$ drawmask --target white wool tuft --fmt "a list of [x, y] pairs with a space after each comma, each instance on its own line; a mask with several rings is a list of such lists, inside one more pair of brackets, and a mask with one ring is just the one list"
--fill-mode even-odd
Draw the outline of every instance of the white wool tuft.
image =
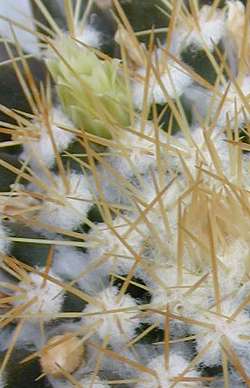
[[197, 315], [196, 319], [212, 325], [211, 329], [197, 325], [192, 327], [190, 331], [196, 334], [196, 346], [198, 352], [205, 348], [205, 346], [212, 340], [212, 344], [203, 356], [201, 361], [205, 366], [221, 365], [221, 342], [225, 336], [237, 354], [241, 354], [245, 358], [247, 358], [250, 350], [249, 341], [246, 341], [242, 336], [250, 336], [249, 318], [248, 314], [242, 311], [238, 313], [236, 317], [232, 320], [228, 319], [236, 310], [239, 304], [235, 305], [235, 300], [229, 299], [224, 303], [222, 305], [222, 315], [210, 314], [205, 312], [202, 314]]
[[[142, 253], [144, 238], [148, 233], [147, 228], [144, 224], [139, 225], [137, 229], [131, 228], [130, 227], [134, 220], [130, 218], [128, 222], [120, 217], [116, 217], [113, 221], [110, 229], [105, 223], [98, 224], [94, 230], [90, 232], [88, 241], [90, 254], [91, 258], [100, 258], [106, 256], [106, 263], [108, 263], [113, 271], [120, 271], [125, 274], [131, 268], [135, 261], [135, 255]], [[124, 244], [121, 239], [125, 240]]]
[[[169, 369], [166, 369], [165, 364], [164, 356], [159, 356], [153, 359], [147, 366], [155, 372], [157, 377], [154, 377], [148, 373], [143, 373], [138, 377], [141, 381], [136, 384], [134, 388], [159, 388], [157, 387], [166, 388], [170, 388], [173, 383], [172, 378], [176, 377], [184, 371], [188, 366], [188, 362], [181, 356], [170, 352]], [[201, 385], [198, 381], [192, 382], [182, 382], [180, 381], [177, 386], [180, 388], [192, 387], [195, 388], [201, 387]], [[184, 377], [199, 377], [198, 372], [194, 371], [190, 371], [185, 374]]]
[[[173, 98], [178, 97], [183, 94], [184, 90], [193, 82], [189, 74], [182, 68], [178, 65], [174, 63], [170, 63], [168, 67], [167, 71], [165, 71], [161, 77], [161, 80], [168, 95], [168, 96]], [[160, 104], [164, 104], [166, 102], [166, 98], [164, 93], [160, 84], [156, 80], [156, 83], [153, 88], [153, 99], [156, 103]]]
[[[156, 140], [156, 134], [153, 123], [148, 120], [141, 130], [141, 122], [139, 119], [135, 124], [135, 128], [133, 128], [133, 132], [123, 130], [116, 143], [114, 139], [114, 146], [109, 147], [111, 155], [108, 159], [113, 168], [115, 168], [122, 175], [126, 177], [132, 177], [130, 176], [136, 173], [145, 174], [151, 166], [155, 166], [157, 145]], [[165, 132], [160, 129], [159, 132], [160, 148], [163, 155], [165, 151], [162, 147], [163, 144], [167, 145], [167, 137]], [[120, 152], [120, 147], [122, 147], [122, 152]]]
[[[86, 376], [80, 380], [77, 378], [78, 383], [78, 387], [85, 388], [108, 388], [110, 387], [106, 382], [102, 380], [97, 376], [95, 377], [93, 385], [92, 384], [92, 375], [90, 374], [87, 376]], [[50, 382], [51, 382], [53, 387], [56, 388], [72, 388], [72, 384], [70, 382], [66, 382], [60, 379], [50, 378]]]
[[[73, 128], [73, 124], [63, 112], [59, 106], [51, 110], [50, 115], [50, 123], [53, 139], [50, 135], [49, 128], [46, 127], [44, 123], [39, 120], [34, 120], [27, 129], [27, 134], [23, 140], [23, 151], [20, 157], [23, 161], [29, 160], [30, 165], [34, 168], [41, 168], [42, 164], [50, 168], [52, 167], [55, 161], [55, 152], [53, 146], [53, 141], [54, 141], [58, 153], [60, 153], [68, 147], [75, 137], [74, 133], [68, 130]], [[30, 131], [35, 132], [36, 138], [33, 139], [29, 134]]]
[[[210, 133], [202, 128], [199, 127], [192, 129], [191, 134], [193, 140], [192, 145], [184, 138], [180, 136], [172, 139], [172, 144], [176, 150], [176, 157], [169, 157], [169, 163], [174, 171], [181, 173], [185, 176], [185, 171], [187, 166], [189, 172], [195, 177], [199, 171], [197, 167], [202, 166], [211, 171], [216, 171], [212, 153], [210, 152], [209, 144], [212, 144], [217, 152], [219, 161], [224, 168], [225, 175], [227, 175], [229, 167], [229, 156], [227, 138], [221, 128], [215, 128], [212, 133]], [[185, 163], [185, 168], [180, 160], [178, 152], [182, 154], [183, 159]], [[206, 134], [209, 141], [208, 144], [204, 135]], [[231, 175], [228, 179], [232, 179]]]
[[205, 118], [207, 113], [209, 104], [211, 97], [211, 95], [208, 90], [200, 86], [200, 85], [193, 84], [185, 90], [184, 95], [185, 100], [189, 103], [191, 111], [192, 111], [192, 118], [195, 125], [197, 122], [197, 115], [198, 113], [198, 118]]
[[73, 279], [77, 277], [85, 268], [89, 261], [89, 255], [78, 250], [74, 248], [68, 247], [57, 247], [53, 259], [53, 271], [60, 276], [69, 279]]
[[0, 388], [5, 388], [6, 386], [6, 382], [2, 374], [0, 374]]
[[[16, 292], [16, 296], [20, 296], [21, 297], [14, 302], [16, 306], [22, 305], [30, 301], [35, 298], [34, 302], [30, 306], [23, 311], [31, 316], [28, 320], [36, 320], [35, 314], [40, 313], [52, 315], [60, 312], [64, 299], [64, 295], [63, 288], [48, 279], [44, 283], [44, 278], [40, 276], [41, 275], [33, 273], [28, 274], [28, 278], [21, 281], [18, 286], [22, 291], [20, 292]], [[56, 276], [53, 273], [49, 273], [49, 275], [56, 280], [61, 280]], [[54, 319], [49, 316], [43, 318], [44, 322]]]
[[[183, 94], [185, 90], [192, 82], [190, 75], [179, 65], [171, 61], [165, 64], [164, 71], [161, 75], [160, 79], [163, 86], [160, 83], [155, 77], [152, 73], [149, 83], [149, 88], [147, 98], [147, 103], [150, 104], [154, 101], [159, 104], [163, 104], [167, 102], [166, 93], [169, 98], [176, 98]], [[133, 82], [133, 100], [134, 104], [137, 109], [142, 110], [143, 106], [144, 94], [144, 82], [138, 80]], [[138, 70], [138, 75], [144, 80], [146, 73], [145, 67]]]
[[191, 15], [187, 23], [186, 19], [178, 21], [180, 22], [175, 32], [174, 45], [174, 51], [180, 52], [189, 45], [193, 45], [200, 49], [204, 48], [205, 45], [209, 50], [213, 49], [214, 45], [217, 45], [224, 35], [225, 31], [225, 15], [224, 10], [214, 10], [211, 17], [211, 6], [204, 5], [200, 10], [197, 16], [199, 27], [197, 25], [195, 19]]
[[[151, 290], [152, 296], [151, 305], [153, 309], [165, 311], [167, 303], [168, 304], [172, 312], [178, 315], [182, 315], [186, 317], [191, 317], [202, 309], [209, 307], [209, 296], [211, 293], [207, 284], [198, 287], [191, 293], [187, 294], [191, 287], [198, 283], [202, 276], [195, 275], [183, 272], [183, 288], [178, 287], [177, 267], [169, 266], [166, 261], [165, 265], [160, 266], [153, 272], [157, 280]], [[164, 316], [153, 316], [152, 317], [161, 323], [164, 323]]]
[[[0, 33], [3, 38], [10, 43], [14, 45], [16, 44], [16, 40], [24, 52], [30, 53], [30, 54], [38, 56], [40, 52], [40, 48], [39, 39], [36, 35], [36, 26], [32, 9], [32, 4], [27, 0], [19, 0], [18, 2], [15, 0], [10, 0], [7, 2], [0, 2], [0, 15], [4, 15], [4, 18], [0, 20]], [[10, 22], [7, 21], [10, 20], [13, 27], [10, 26]], [[5, 59], [5, 55], [1, 58]]]
[[82, 43], [88, 46], [96, 48], [100, 48], [100, 47], [102, 43], [102, 36], [101, 32], [96, 30], [93, 26], [89, 25], [84, 26], [83, 29], [79, 24], [76, 28], [76, 39], [80, 41]]
[[10, 245], [10, 242], [4, 239], [8, 236], [6, 228], [3, 226], [1, 220], [0, 221], [0, 253], [4, 253], [4, 254], [8, 252], [8, 249]]
[[[250, 76], [246, 76], [241, 81], [234, 79], [238, 86], [232, 83], [228, 83], [220, 88], [221, 96], [214, 95], [199, 87], [189, 88], [187, 90], [185, 96], [189, 101], [193, 110], [195, 116], [197, 111], [200, 117], [204, 119], [206, 117], [208, 110], [210, 113], [210, 122], [213, 122], [216, 118], [216, 127], [220, 127], [224, 129], [227, 125], [227, 120], [228, 120], [233, 129], [235, 126], [235, 120], [237, 119], [236, 127], [239, 128], [244, 122], [248, 123], [250, 120], [250, 115], [246, 106], [247, 102], [249, 105], [250, 97]], [[240, 93], [244, 96], [244, 102], [240, 94]], [[241, 92], [237, 92], [240, 87]]]
[[84, 222], [88, 212], [90, 209], [93, 203], [92, 195], [90, 191], [88, 178], [84, 175], [80, 175], [75, 172], [68, 174], [66, 178], [69, 186], [69, 192], [65, 186], [62, 177], [54, 175], [54, 179], [57, 187], [51, 185], [46, 193], [48, 199], [43, 202], [41, 210], [37, 213], [37, 219], [39, 222], [68, 230], [72, 230], [76, 228]]
[[108, 280], [109, 270], [110, 267], [102, 263], [99, 266], [95, 265], [95, 260], [90, 258], [90, 255], [74, 248], [68, 247], [58, 247], [54, 255], [53, 260], [53, 271], [58, 275], [64, 279], [71, 280], [77, 279], [77, 283], [81, 289], [89, 293], [94, 294], [104, 288], [100, 279], [105, 280], [105, 274]]
[[80, 380], [80, 382], [79, 382], [83, 388], [102, 388], [108, 388], [111, 386], [104, 381], [102, 381], [97, 375], [94, 379], [94, 383], [92, 385], [92, 376], [88, 376], [90, 377], [86, 377]]
[[[237, 119], [238, 128], [245, 122], [250, 122], [250, 115], [248, 111], [248, 107], [246, 107], [244, 102], [240, 94], [242, 93], [246, 102], [247, 102], [249, 106], [250, 96], [250, 76], [246, 76], [238, 85], [238, 88], [237, 88], [232, 82], [229, 87], [229, 85], [224, 86], [221, 90], [223, 97], [215, 99], [212, 103], [214, 116], [217, 110], [221, 109], [216, 125], [223, 127], [227, 125], [227, 117], [230, 123], [234, 125], [235, 116]], [[226, 97], [221, 108], [221, 103], [224, 98], [224, 94]], [[240, 87], [241, 93], [237, 92]]]
[[[83, 324], [90, 325], [99, 322], [99, 325], [96, 330], [96, 331], [101, 340], [109, 336], [109, 343], [113, 346], [126, 342], [135, 335], [135, 330], [140, 321], [135, 315], [138, 313], [136, 301], [129, 295], [123, 295], [121, 299], [117, 301], [119, 290], [115, 287], [109, 287], [95, 296], [98, 302], [103, 304], [103, 309], [89, 304], [83, 311], [84, 314], [90, 314], [92, 315], [82, 317]], [[113, 310], [122, 310], [112, 313], [110, 312]], [[129, 311], [125, 310], [129, 308]], [[104, 314], [100, 314], [101, 311]]]
[[[96, 167], [98, 179], [101, 186], [101, 191], [103, 196], [108, 203], [128, 204], [129, 200], [126, 188], [117, 181], [116, 176], [111, 172], [113, 171], [108, 171], [105, 167], [101, 165], [97, 165]], [[94, 180], [92, 176], [92, 181], [91, 179], [93, 189], [97, 198], [100, 197], [100, 193], [96, 184], [95, 178]]]

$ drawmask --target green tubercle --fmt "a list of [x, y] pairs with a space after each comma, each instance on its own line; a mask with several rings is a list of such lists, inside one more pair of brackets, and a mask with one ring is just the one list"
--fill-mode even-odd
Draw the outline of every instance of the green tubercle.
[[60, 101], [66, 113], [71, 119], [76, 127], [98, 136], [106, 138], [111, 138], [111, 128], [115, 126], [128, 126], [130, 122], [127, 104], [128, 99], [125, 81], [119, 71], [119, 62], [116, 60], [100, 60], [92, 50], [86, 47], [78, 45], [74, 40], [68, 37], [64, 37], [56, 42], [55, 48], [57, 52], [47, 60], [48, 67], [56, 83], [57, 90]]

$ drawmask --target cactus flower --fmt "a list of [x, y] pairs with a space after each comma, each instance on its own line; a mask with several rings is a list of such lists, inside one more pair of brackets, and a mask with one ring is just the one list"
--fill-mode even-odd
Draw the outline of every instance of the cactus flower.
[[68, 37], [59, 40], [56, 45], [57, 54], [48, 58], [47, 63], [49, 69], [56, 83], [59, 98], [64, 110], [74, 123], [75, 126], [88, 132], [101, 137], [110, 138], [112, 130], [109, 129], [116, 126], [129, 126], [129, 118], [128, 109], [126, 109], [127, 99], [125, 81], [119, 73], [119, 62], [116, 60], [109, 61], [99, 59], [96, 54], [87, 47], [79, 46], [75, 41]]

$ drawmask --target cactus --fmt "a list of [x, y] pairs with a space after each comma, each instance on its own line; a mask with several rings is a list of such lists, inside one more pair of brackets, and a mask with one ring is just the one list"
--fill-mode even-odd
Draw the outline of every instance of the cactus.
[[[5, 71], [15, 75], [20, 83], [21, 103], [2, 103], [0, 177], [1, 181], [0, 204], [0, 388], [27, 387], [51, 388], [88, 387], [168, 388], [201, 387], [244, 387], [250, 385], [250, 288], [249, 273], [250, 246], [249, 109], [250, 87], [249, 50], [250, 44], [249, 1], [230, 0], [226, 2], [147, 0], [143, 6], [140, 0], [104, 2], [65, 1], [62, 24], [66, 23], [68, 30], [62, 29], [41, 0], [36, 0], [37, 15], [42, 14], [44, 25], [38, 23], [37, 36], [41, 43], [41, 57], [36, 60], [43, 76], [38, 80], [29, 57], [22, 49], [14, 34], [15, 56], [9, 42], [4, 42], [9, 56]], [[111, 21], [116, 30], [108, 43], [99, 27], [100, 17]], [[113, 58], [101, 50], [113, 43]], [[140, 21], [141, 6], [146, 16]], [[95, 26], [95, 11], [99, 15]]]

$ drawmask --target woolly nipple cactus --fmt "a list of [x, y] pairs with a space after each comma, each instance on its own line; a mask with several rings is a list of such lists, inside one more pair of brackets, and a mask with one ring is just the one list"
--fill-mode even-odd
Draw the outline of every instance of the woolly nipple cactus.
[[[250, 116], [249, 22], [250, 2], [194, 0], [186, 1], [164, 0], [147, 1], [137, 0], [72, 0], [56, 1], [34, 0], [34, 4], [47, 22], [46, 26], [37, 21], [42, 56], [37, 57], [45, 71], [44, 81], [38, 83], [29, 64], [30, 55], [22, 50], [14, 35], [16, 59], [6, 40], [5, 44], [10, 58], [6, 61], [19, 81], [29, 107], [10, 105], [3, 86], [7, 107], [0, 101], [1, 124], [0, 135], [0, 388], [104, 388], [112, 387], [141, 388], [241, 388], [250, 386]], [[60, 28], [54, 14], [48, 10], [60, 2]], [[103, 48], [108, 42], [113, 48], [109, 51]]]
[[78, 44], [72, 39], [68, 37], [64, 37], [59, 39], [55, 42], [56, 52], [51, 54], [47, 61], [49, 69], [56, 83], [58, 95], [65, 112], [69, 115], [76, 127], [84, 130], [98, 136], [108, 138], [112, 136], [114, 126], [129, 126], [129, 115], [127, 105], [127, 99], [126, 86], [124, 78], [119, 70], [119, 61], [114, 59], [112, 60], [102, 60], [90, 49]]

